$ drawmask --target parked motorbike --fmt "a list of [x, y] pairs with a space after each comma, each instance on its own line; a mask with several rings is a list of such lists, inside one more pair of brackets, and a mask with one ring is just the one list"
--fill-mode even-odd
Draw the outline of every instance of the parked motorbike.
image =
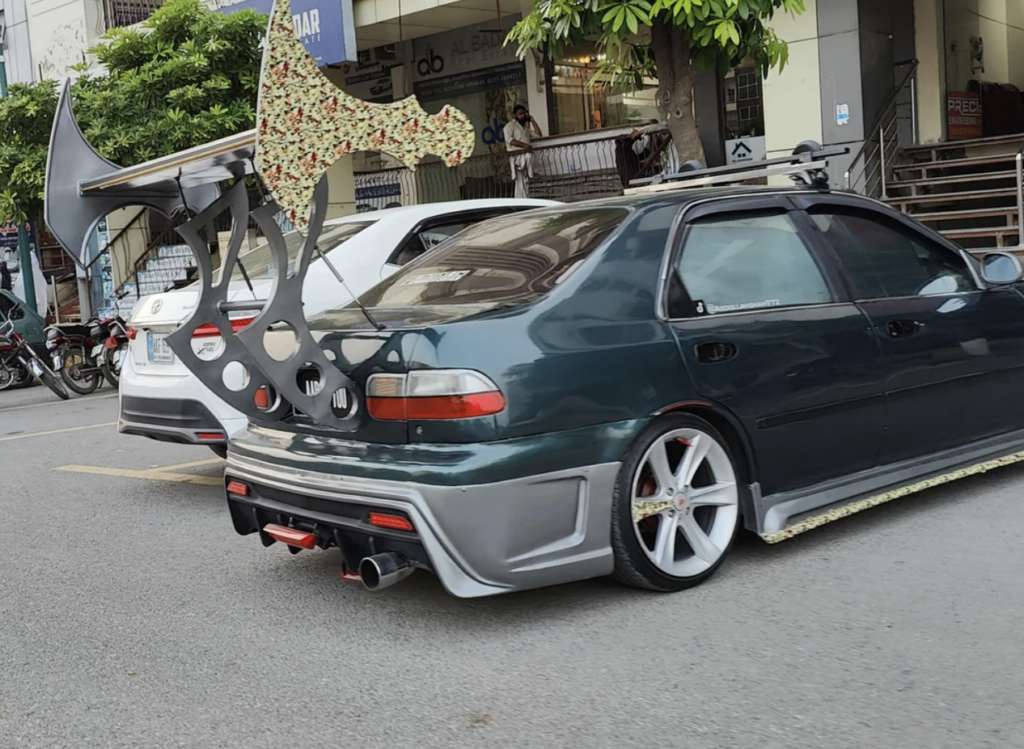
[[59, 379], [30, 345], [14, 329], [14, 324], [9, 319], [0, 325], [0, 390], [24, 382], [25, 378], [36, 377], [52, 391], [62, 399], [67, 400], [70, 396]]
[[128, 350], [129, 340], [126, 323], [119, 315], [99, 321], [93, 321], [89, 333], [94, 343], [91, 353], [93, 360], [97, 361], [102, 369], [103, 375], [113, 388], [118, 388], [122, 361]]
[[78, 394], [86, 395], [95, 391], [102, 381], [103, 371], [93, 355], [96, 341], [91, 336], [92, 320], [85, 324], [68, 324], [48, 326], [46, 330], [46, 347], [50, 351], [54, 371], [59, 372], [61, 378], [67, 387]]

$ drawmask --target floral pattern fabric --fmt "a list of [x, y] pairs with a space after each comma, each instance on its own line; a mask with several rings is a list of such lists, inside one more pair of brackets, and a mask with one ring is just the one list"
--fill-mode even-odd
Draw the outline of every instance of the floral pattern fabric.
[[269, 24], [262, 66], [257, 118], [256, 166], [270, 192], [294, 227], [306, 233], [314, 190], [327, 169], [342, 156], [362, 150], [385, 152], [412, 169], [429, 153], [441, 157], [447, 166], [457, 166], [471, 155], [476, 137], [472, 124], [464, 113], [447, 105], [436, 115], [428, 115], [414, 97], [386, 104], [369, 103], [344, 93], [322, 74], [294, 31], [289, 0], [275, 0]]

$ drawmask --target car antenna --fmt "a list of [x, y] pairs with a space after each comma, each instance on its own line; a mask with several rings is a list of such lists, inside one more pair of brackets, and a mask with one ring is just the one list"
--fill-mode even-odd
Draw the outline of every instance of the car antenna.
[[361, 303], [356, 295], [354, 295], [347, 285], [342, 275], [328, 259], [321, 249], [318, 243], [314, 248], [314, 252], [320, 257], [343, 287], [348, 294], [352, 297], [354, 303], [360, 310], [369, 323], [378, 331], [385, 329], [385, 326], [376, 321], [368, 309]]

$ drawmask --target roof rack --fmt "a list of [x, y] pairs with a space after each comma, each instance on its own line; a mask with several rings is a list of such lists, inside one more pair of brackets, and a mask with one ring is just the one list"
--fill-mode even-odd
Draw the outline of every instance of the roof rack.
[[813, 141], [804, 141], [798, 145], [791, 156], [783, 157], [756, 162], [706, 168], [697, 161], [688, 161], [679, 171], [672, 174], [632, 180], [629, 187], [624, 191], [627, 195], [649, 193], [690, 188], [738, 184], [749, 180], [775, 176], [789, 176], [796, 182], [815, 189], [829, 190], [829, 178], [826, 170], [830, 158], [850, 153], [850, 149], [846, 147], [825, 148]]

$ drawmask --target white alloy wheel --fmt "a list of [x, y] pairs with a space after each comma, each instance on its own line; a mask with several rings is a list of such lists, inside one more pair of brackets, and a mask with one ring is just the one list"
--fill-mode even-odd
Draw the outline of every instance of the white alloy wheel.
[[728, 452], [715, 436], [694, 426], [665, 431], [652, 442], [637, 465], [633, 475], [630, 507], [634, 532], [641, 549], [652, 564], [663, 574], [676, 579], [694, 578], [708, 572], [720, 561], [732, 542], [739, 519], [739, 495], [736, 472]]

